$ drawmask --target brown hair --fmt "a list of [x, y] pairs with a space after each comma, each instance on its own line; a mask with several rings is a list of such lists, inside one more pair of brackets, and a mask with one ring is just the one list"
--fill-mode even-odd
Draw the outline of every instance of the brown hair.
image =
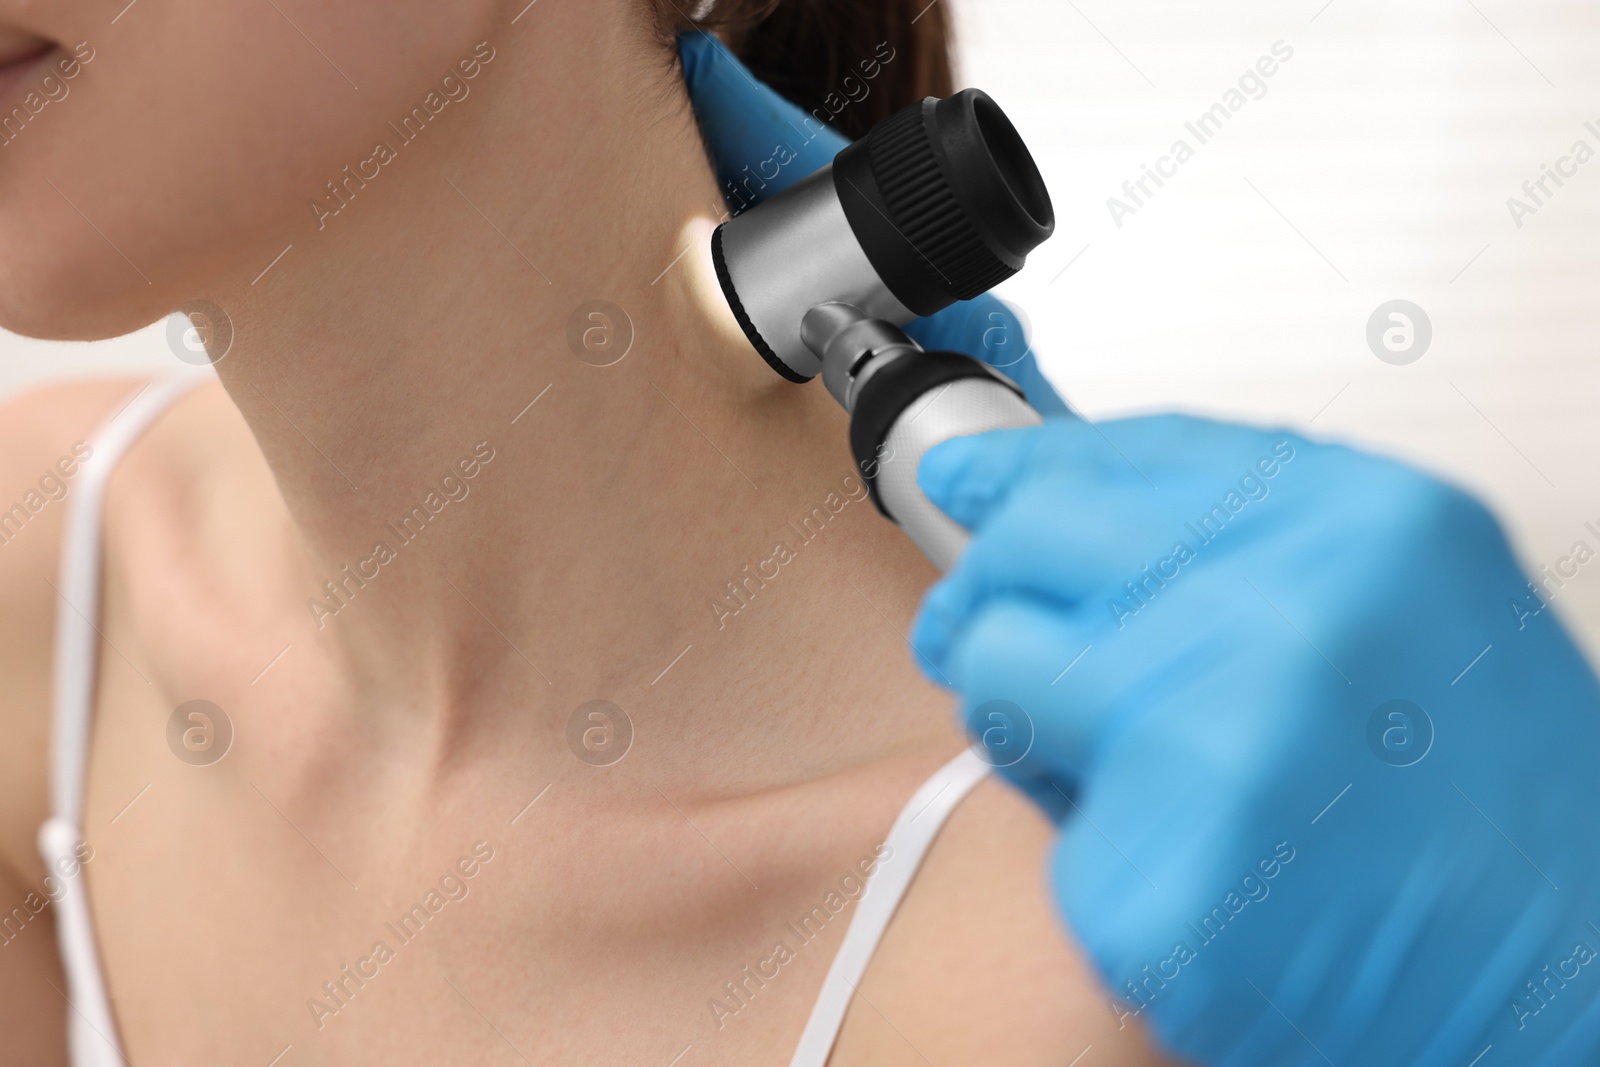
[[855, 139], [882, 119], [925, 96], [947, 96], [954, 92], [949, 20], [941, 0], [716, 0], [705, 13], [684, 14], [689, 0], [659, 0], [666, 29], [715, 31], [761, 80], [798, 105]]

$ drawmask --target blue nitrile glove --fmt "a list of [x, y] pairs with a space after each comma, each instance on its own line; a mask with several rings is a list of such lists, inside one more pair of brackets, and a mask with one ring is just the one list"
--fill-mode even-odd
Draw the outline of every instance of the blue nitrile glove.
[[[1165, 1046], [1193, 1062], [1231, 1067], [1442, 1067], [1600, 1064], [1600, 686], [1546, 601], [1560, 577], [1530, 586], [1491, 513], [1467, 494], [1395, 462], [1293, 436], [1172, 415], [1093, 424], [1071, 419], [942, 443], [922, 461], [919, 481], [932, 500], [975, 533], [964, 557], [930, 595], [912, 636], [934, 679], [953, 686], [1004, 772], [1063, 817], [1053, 879], [1061, 909], [1114, 995], [1109, 1011], [1148, 1024]], [[1568, 580], [1596, 554], [1588, 535], [1550, 569]]]
[[[826, 165], [849, 143], [847, 138], [758, 81], [715, 37], [698, 30], [679, 35], [680, 53], [689, 94], [731, 210], [740, 210], [770, 197]], [[986, 294], [905, 326], [906, 332], [928, 350], [951, 350], [977, 356], [1004, 372], [1022, 387], [1031, 405], [1044, 414], [1065, 414], [1069, 410], [1037, 366], [1022, 324], [1013, 311], [998, 299]]]

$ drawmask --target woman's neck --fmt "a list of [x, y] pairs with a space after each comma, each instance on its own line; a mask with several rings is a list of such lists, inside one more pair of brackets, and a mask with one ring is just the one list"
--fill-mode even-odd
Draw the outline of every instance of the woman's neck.
[[[913, 678], [902, 631], [917, 594], [933, 573], [860, 496], [841, 415], [821, 388], [797, 388], [775, 376], [749, 348], [720, 297], [706, 249], [721, 201], [685, 99], [664, 57], [603, 44], [609, 28], [586, 23], [579, 5], [532, 8], [523, 21], [544, 19], [479, 53], [480, 70], [466, 99], [451, 102], [407, 143], [406, 129], [378, 129], [392, 156], [369, 178], [332, 174], [339, 197], [328, 195], [281, 239], [290, 248], [261, 277], [238, 280], [212, 298], [237, 311], [234, 349], [216, 367], [269, 461], [296, 527], [294, 550], [304, 556], [306, 627], [348, 664], [354, 683], [377, 703], [410, 705], [452, 726], [472, 730], [499, 708], [562, 721], [591, 697], [650, 704], [663, 717], [749, 720], [751, 702], [779, 700], [789, 725], [778, 730], [830, 728], [860, 702], [903, 694]], [[372, 153], [355, 153], [350, 173], [373, 174]], [[558, 85], [559, 107], [533, 87]]]

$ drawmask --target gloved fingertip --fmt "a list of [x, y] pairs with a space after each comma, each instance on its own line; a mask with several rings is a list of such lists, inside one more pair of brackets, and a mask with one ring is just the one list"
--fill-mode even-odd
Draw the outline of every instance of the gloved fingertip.
[[949, 497], [961, 487], [973, 462], [976, 438], [969, 436], [949, 438], [935, 445], [924, 454], [918, 466], [917, 477], [918, 485], [933, 502], [943, 508]]
[[720, 56], [729, 55], [719, 40], [704, 31], [686, 30], [680, 32], [677, 37], [680, 59], [686, 83], [692, 93], [699, 87], [710, 67]]
[[975, 531], [1009, 495], [1017, 479], [1027, 472], [1026, 457], [1031, 453], [1043, 427], [1022, 427], [951, 438], [927, 450], [919, 464], [918, 483], [926, 497], [961, 527]]
[[1040, 369], [1031, 347], [1030, 330], [1020, 310], [989, 292], [968, 301], [957, 303], [924, 319], [915, 320], [905, 327], [907, 333], [929, 350], [950, 350], [970, 354], [1009, 377], [1022, 388], [1030, 404], [1044, 416], [1070, 414], [1069, 408]]
[[909, 639], [914, 651], [935, 673], [935, 680], [947, 687], [954, 685], [949, 655], [962, 621], [962, 607], [965, 597], [959, 582], [956, 578], [947, 578], [933, 586], [925, 597], [917, 616], [913, 619]]

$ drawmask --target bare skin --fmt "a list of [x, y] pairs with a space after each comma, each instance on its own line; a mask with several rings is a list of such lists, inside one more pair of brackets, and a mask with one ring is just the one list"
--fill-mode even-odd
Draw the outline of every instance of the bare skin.
[[[448, 13], [424, 4], [195, 8], [183, 25], [161, 7], [86, 65], [70, 97], [0, 159], [0, 310], [7, 326], [42, 336], [109, 336], [199, 296], [227, 310], [236, 335], [213, 384], [187, 396], [147, 433], [117, 468], [107, 499], [99, 681], [84, 831], [95, 855], [83, 870], [109, 987], [130, 1063], [198, 1063], [363, 1063], [786, 1063], [851, 913], [843, 912], [730, 1015], [724, 984], [758, 962], [876, 846], [917, 785], [962, 747], [947, 695], [918, 675], [902, 636], [933, 571], [865, 502], [851, 502], [731, 619], [709, 605], [850, 474], [842, 417], [825, 393], [782, 383], [749, 350], [716, 293], [703, 242], [719, 201], [683, 96], [636, 3], [544, 0], [535, 8], [477, 0]], [[991, 780], [959, 807], [919, 875], [853, 1003], [833, 1064], [1062, 1064], [1092, 1045], [1096, 1062], [1155, 1063], [1135, 1029], [1118, 1024], [1049, 905], [1043, 867], [1051, 829], [1011, 790]], [[12, 683], [0, 691], [0, 853], [8, 908], [45, 876], [32, 839], [45, 815], [51, 628], [64, 606], [52, 585], [68, 494], [0, 550], [0, 668]], [[12, 501], [140, 385], [134, 381], [61, 387], [14, 400], [0, 415], [0, 500]], [[65, 991], [48, 908], [0, 951], [0, 1060], [62, 1064]], [[471, 88], [320, 228], [307, 202], [482, 40], [493, 48]], [[180, 91], [221, 136], [202, 160], [161, 161], [165, 128], [122, 101], [176, 75], [136, 59], [138, 42], [181, 31], [239, 45], [198, 49]], [[574, 357], [565, 335], [572, 310], [598, 297], [626, 308], [636, 335], [626, 359], [602, 369]], [[166, 739], [172, 709], [197, 697], [224, 708], [237, 734], [225, 759], [202, 768], [176, 760]], [[600, 697], [626, 710], [636, 735], [625, 759], [604, 768], [576, 759], [566, 737], [574, 708]], [[388, 529], [465, 458], [480, 460], [467, 489], [403, 546]], [[403, 943], [392, 924], [453, 868], [466, 892]], [[381, 940], [394, 955], [330, 1013], [311, 1005]], [[340, 606], [323, 589], [381, 541], [397, 551]], [[75, 42], [88, 35], [39, 5], [12, 4], [21, 32]], [[335, 72], [287, 22], [291, 19], [340, 61]], [[96, 156], [116, 149], [130, 160], [116, 175]]]

